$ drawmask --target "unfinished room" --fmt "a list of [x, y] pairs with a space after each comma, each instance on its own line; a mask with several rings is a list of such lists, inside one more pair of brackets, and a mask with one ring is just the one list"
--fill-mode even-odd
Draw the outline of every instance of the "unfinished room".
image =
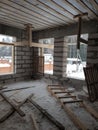
[[98, 0], [0, 0], [0, 130], [98, 130]]

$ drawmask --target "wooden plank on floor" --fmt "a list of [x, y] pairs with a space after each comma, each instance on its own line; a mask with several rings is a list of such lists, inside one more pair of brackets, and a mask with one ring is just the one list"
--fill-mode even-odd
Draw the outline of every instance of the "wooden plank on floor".
[[[62, 91], [58, 92], [52, 92], [55, 94], [60, 94], [69, 93], [68, 91]], [[70, 92], [70, 94], [71, 93], [73, 92]]]
[[42, 113], [53, 123], [61, 130], [65, 130], [65, 127], [60, 123], [51, 115], [44, 109], [35, 102], [30, 98], [28, 98], [29, 103], [30, 102]]
[[83, 102], [83, 100], [72, 100], [68, 101], [62, 101], [63, 104], [72, 103]]
[[47, 89], [54, 90], [65, 90], [65, 88], [56, 87], [52, 87]]
[[97, 112], [85, 102], [82, 103], [84, 108], [94, 117], [97, 119], [98, 119], [98, 112]]
[[[70, 108], [59, 99], [58, 98], [56, 94], [55, 93], [52, 95], [58, 99], [58, 101], [60, 101], [62, 107], [64, 108], [65, 112], [67, 112], [67, 113], [71, 119], [78, 128], [82, 130], [88, 130], [88, 129], [80, 120], [79, 118], [78, 120], [78, 118], [71, 109], [72, 108]], [[50, 91], [51, 93], [53, 92], [51, 91]], [[60, 92], [61, 94], [63, 93], [61, 92]], [[71, 101], [72, 102], [75, 100]], [[65, 92], [64, 91], [64, 93], [65, 93]], [[58, 94], [58, 93], [57, 92], [57, 94]]]
[[67, 111], [67, 113], [72, 121], [73, 121], [76, 126], [81, 130], [90, 130], [87, 128], [88, 127], [84, 125], [80, 120], [74, 113], [71, 109], [71, 108], [66, 105], [62, 104], [62, 105], [64, 109], [66, 113]]
[[37, 123], [35, 119], [35, 117], [33, 113], [30, 115], [30, 117], [34, 127], [34, 130], [39, 130]]
[[0, 95], [13, 107], [17, 112], [17, 114], [18, 112], [20, 116], [25, 116], [25, 113], [12, 102], [4, 93], [0, 92]]
[[[7, 113], [8, 114], [5, 114], [1, 119], [0, 117], [0, 122], [1, 122], [5, 121], [9, 116], [10, 118], [10, 114], [11, 116], [15, 111], [16, 110], [12, 107]], [[17, 107], [19, 108], [26, 102], [28, 98], [32, 97], [34, 94], [32, 94], [30, 95], [20, 103], [19, 104]]]
[[28, 87], [16, 88], [4, 90], [0, 91], [2, 92], [6, 92], [19, 90], [26, 89], [34, 87], [35, 86], [30, 86], [32, 87]]
[[75, 98], [77, 96], [73, 96], [67, 95], [69, 96], [56, 96], [60, 99], [65, 98]]

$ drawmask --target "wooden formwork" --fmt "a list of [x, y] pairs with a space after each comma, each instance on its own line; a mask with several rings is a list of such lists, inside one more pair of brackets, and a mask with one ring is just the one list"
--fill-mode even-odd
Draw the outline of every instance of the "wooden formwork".
[[[91, 114], [91, 116], [92, 116], [96, 119], [98, 119], [98, 113], [91, 107], [85, 102], [83, 100], [77, 99], [78, 98], [74, 95], [72, 95], [72, 92], [68, 91], [66, 88], [62, 87], [59, 85], [48, 85], [47, 90], [48, 88], [48, 90], [51, 94], [53, 96], [58, 100], [65, 111], [69, 116], [70, 118], [77, 127], [82, 130], [89, 130], [89, 128], [87, 128], [87, 127], [76, 115], [72, 110], [70, 106], [67, 104], [71, 103], [69, 104], [73, 103], [77, 103], [82, 106], [85, 110]], [[67, 101], [62, 101], [62, 99], [71, 99]]]
[[94, 102], [95, 101], [98, 99], [98, 69], [91, 66], [92, 67], [85, 67], [84, 70], [85, 78], [87, 86], [89, 97], [90, 101]]

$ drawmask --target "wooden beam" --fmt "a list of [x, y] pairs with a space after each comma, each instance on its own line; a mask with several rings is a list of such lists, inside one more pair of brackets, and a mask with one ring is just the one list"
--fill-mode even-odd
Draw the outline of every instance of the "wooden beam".
[[78, 24], [78, 29], [77, 42], [77, 49], [80, 49], [80, 42], [81, 30], [81, 26], [82, 20], [80, 16], [79, 18], [78, 21], [79, 19]]
[[20, 109], [9, 99], [8, 98], [4, 93], [0, 92], [0, 94], [12, 107], [13, 108], [17, 111], [17, 114], [18, 112], [20, 116], [25, 116], [25, 113]]
[[74, 16], [74, 18], [85, 17], [83, 16], [88, 16], [88, 13], [86, 11], [85, 13], [79, 14]]
[[0, 42], [0, 45], [3, 45], [1, 46], [6, 45], [14, 45], [14, 43], [2, 42]]
[[60, 99], [65, 98], [75, 98], [77, 96], [73, 96], [67, 95], [69, 96], [56, 96]]
[[70, 118], [79, 129], [84, 130], [88, 130], [87, 126], [84, 125], [81, 121], [74, 113], [71, 109], [71, 108], [66, 105], [62, 104], [62, 105], [64, 109], [66, 113], [67, 111], [67, 115], [68, 114]]
[[83, 43], [88, 44], [88, 41], [80, 37], [79, 41]]
[[28, 45], [31, 46], [32, 40], [32, 24], [25, 24], [28, 37]]
[[[64, 108], [65, 112], [67, 112], [67, 114], [68, 114], [70, 118], [79, 129], [84, 130], [88, 130], [88, 129], [81, 121], [76, 115], [75, 113], [74, 115], [74, 113], [70, 107], [68, 106], [66, 105], [68, 104], [65, 104], [59, 99], [58, 98], [56, 94], [53, 94], [54, 98], [55, 96], [57, 100], [58, 99], [58, 100], [63, 108]], [[52, 89], [50, 92], [52, 93]]]
[[[10, 114], [11, 116], [15, 111], [16, 110], [12, 107], [1, 119], [0, 117], [0, 122], [1, 122], [5, 121], [9, 116], [10, 118]], [[19, 104], [17, 107], [19, 108], [26, 102], [28, 98], [32, 97], [34, 94], [32, 94], [30, 95], [20, 103]]]
[[65, 90], [65, 88], [59, 87], [52, 87], [47, 89], [54, 90]]
[[97, 112], [85, 102], [82, 103], [84, 108], [94, 117], [97, 119], [98, 119], [98, 112]]
[[16, 88], [3, 90], [0, 92], [6, 92], [19, 90], [31, 88], [34, 86], [30, 86], [32, 87], [28, 87]]
[[54, 45], [46, 44], [36, 43], [32, 42], [31, 44], [31, 48], [32, 47], [45, 48], [54, 49]]
[[52, 92], [55, 94], [60, 94], [67, 93], [71, 93], [73, 92], [63, 91], [65, 92], [61, 91], [63, 92]]
[[35, 102], [30, 98], [28, 98], [29, 103], [30, 102], [42, 113], [53, 123], [61, 130], [65, 130], [65, 127], [60, 123], [51, 115], [44, 109]]
[[69, 101], [62, 101], [63, 104], [71, 103], [82, 102], [84, 101], [82, 100], [71, 100]]
[[34, 127], [34, 130], [39, 130], [37, 123], [35, 119], [35, 117], [33, 113], [30, 115], [30, 117]]

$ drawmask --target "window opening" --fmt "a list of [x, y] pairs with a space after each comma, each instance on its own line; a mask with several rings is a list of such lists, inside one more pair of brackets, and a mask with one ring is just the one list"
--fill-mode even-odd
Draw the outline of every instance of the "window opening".
[[0, 34], [0, 75], [7, 74], [12, 74], [14, 71], [14, 45], [12, 44], [11, 43], [17, 40], [16, 39], [15, 37], [14, 37], [3, 35]]
[[[67, 77], [75, 78], [76, 79], [80, 79], [84, 80], [85, 78], [83, 70], [83, 67], [87, 66], [86, 65], [87, 48], [87, 44], [81, 43], [80, 45], [80, 49], [78, 52], [77, 48], [77, 44], [76, 46], [77, 42], [77, 35], [73, 35], [71, 36], [67, 36], [66, 35], [65, 40], [67, 44], [68, 49], [67, 52], [67, 62], [66, 73]], [[86, 40], [88, 39], [88, 34], [82, 34], [81, 37]]]
[[[44, 73], [49, 74], [53, 74], [53, 61], [54, 49], [46, 48], [43, 48], [39, 49], [39, 55], [41, 55], [41, 53], [44, 57]], [[39, 43], [51, 45], [54, 45], [54, 38], [49, 38], [47, 39], [41, 39], [40, 38]]]

